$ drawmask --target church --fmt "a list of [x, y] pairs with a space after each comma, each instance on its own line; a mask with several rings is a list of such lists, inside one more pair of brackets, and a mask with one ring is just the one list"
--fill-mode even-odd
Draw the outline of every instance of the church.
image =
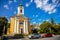
[[24, 8], [22, 4], [22, 0], [20, 0], [20, 5], [18, 7], [18, 12], [15, 16], [11, 16], [10, 19], [10, 26], [7, 30], [7, 34], [29, 34], [31, 31], [30, 23], [30, 19], [28, 17], [24, 16]]

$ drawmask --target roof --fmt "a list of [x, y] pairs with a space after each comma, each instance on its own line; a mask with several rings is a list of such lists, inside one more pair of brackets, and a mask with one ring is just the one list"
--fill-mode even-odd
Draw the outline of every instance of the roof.
[[29, 20], [29, 18], [23, 15], [18, 15], [20, 16], [16, 15], [15, 16], [11, 16], [11, 18], [15, 18], [16, 16], [16, 18], [21, 19]]

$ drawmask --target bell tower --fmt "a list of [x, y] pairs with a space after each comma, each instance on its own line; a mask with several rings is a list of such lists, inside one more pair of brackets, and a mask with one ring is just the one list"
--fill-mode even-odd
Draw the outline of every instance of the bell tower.
[[22, 0], [20, 0], [20, 4], [18, 8], [18, 15], [24, 15], [24, 8], [22, 4]]

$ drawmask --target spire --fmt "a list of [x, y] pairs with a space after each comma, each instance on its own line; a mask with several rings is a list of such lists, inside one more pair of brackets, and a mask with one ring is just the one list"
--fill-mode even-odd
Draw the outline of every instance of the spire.
[[22, 6], [22, 0], [20, 0], [20, 6]]

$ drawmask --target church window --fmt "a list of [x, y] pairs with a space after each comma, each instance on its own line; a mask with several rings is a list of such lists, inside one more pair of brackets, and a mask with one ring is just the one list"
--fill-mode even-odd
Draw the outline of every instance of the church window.
[[22, 13], [22, 10], [19, 11]]

